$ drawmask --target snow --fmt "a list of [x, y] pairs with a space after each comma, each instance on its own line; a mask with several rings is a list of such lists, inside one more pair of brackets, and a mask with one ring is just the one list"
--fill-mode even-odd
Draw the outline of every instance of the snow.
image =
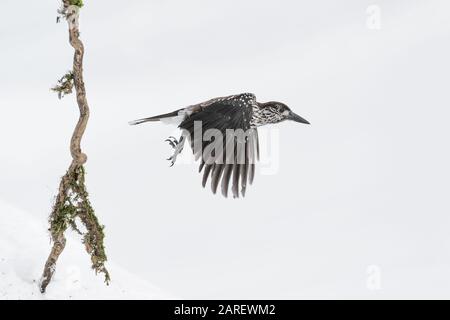
[[108, 286], [104, 285], [102, 275], [96, 276], [90, 268], [89, 258], [79, 240], [69, 235], [66, 248], [59, 260], [53, 281], [49, 286], [46, 294], [42, 295], [39, 290], [38, 284], [44, 264], [50, 249], [49, 235], [46, 230], [45, 221], [39, 221], [31, 215], [8, 204], [0, 199], [0, 300], [23, 299], [155, 299], [167, 299], [173, 297], [113, 263], [108, 263], [108, 268], [112, 276], [112, 283]]

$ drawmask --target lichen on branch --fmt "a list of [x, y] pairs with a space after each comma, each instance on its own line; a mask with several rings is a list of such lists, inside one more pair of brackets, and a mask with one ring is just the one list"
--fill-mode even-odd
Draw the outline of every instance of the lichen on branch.
[[[62, 0], [62, 5], [60, 9], [58, 9], [58, 14], [60, 15], [56, 18], [58, 23], [60, 21], [60, 17], [64, 17], [67, 20], [72, 17], [73, 13], [79, 11], [84, 5], [83, 0]], [[70, 7], [76, 7], [75, 10], [69, 10]]]
[[58, 94], [58, 98], [61, 99], [66, 95], [70, 95], [73, 91], [74, 83], [74, 76], [72, 71], [68, 71], [62, 78], [58, 80], [58, 84], [50, 89]]

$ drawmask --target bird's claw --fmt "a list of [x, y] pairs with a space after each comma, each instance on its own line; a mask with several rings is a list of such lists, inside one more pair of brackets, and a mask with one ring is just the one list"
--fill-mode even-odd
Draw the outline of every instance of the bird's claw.
[[169, 138], [165, 140], [165, 141], [169, 143], [171, 147], [175, 149], [179, 143], [177, 139], [175, 137], [171, 136]]
[[175, 137], [171, 136], [169, 138], [165, 140], [165, 141], [169, 143], [175, 151], [173, 155], [167, 159], [167, 160], [171, 162], [170, 167], [173, 167], [177, 159], [178, 155], [182, 152], [185, 140], [183, 135], [178, 141]]
[[167, 159], [167, 160], [171, 162], [170, 167], [173, 167], [175, 163], [176, 159], [176, 156], [172, 156]]

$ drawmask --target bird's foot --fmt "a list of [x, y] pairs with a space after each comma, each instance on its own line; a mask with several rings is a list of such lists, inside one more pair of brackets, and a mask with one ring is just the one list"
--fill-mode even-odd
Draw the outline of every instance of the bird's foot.
[[169, 143], [172, 148], [176, 149], [176, 148], [179, 143], [179, 142], [175, 137], [171, 136], [169, 138], [165, 140], [165, 141]]
[[184, 137], [182, 136], [179, 141], [175, 138], [174, 137], [170, 137], [166, 140], [175, 150], [173, 155], [167, 159], [167, 160], [171, 162], [170, 168], [171, 167], [175, 164], [175, 163], [178, 156], [183, 150], [184, 146]]

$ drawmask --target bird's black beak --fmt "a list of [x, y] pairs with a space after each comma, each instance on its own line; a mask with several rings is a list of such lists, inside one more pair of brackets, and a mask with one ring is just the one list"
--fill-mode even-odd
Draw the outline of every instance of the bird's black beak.
[[287, 119], [290, 120], [297, 122], [307, 124], [311, 124], [308, 121], [291, 111]]

